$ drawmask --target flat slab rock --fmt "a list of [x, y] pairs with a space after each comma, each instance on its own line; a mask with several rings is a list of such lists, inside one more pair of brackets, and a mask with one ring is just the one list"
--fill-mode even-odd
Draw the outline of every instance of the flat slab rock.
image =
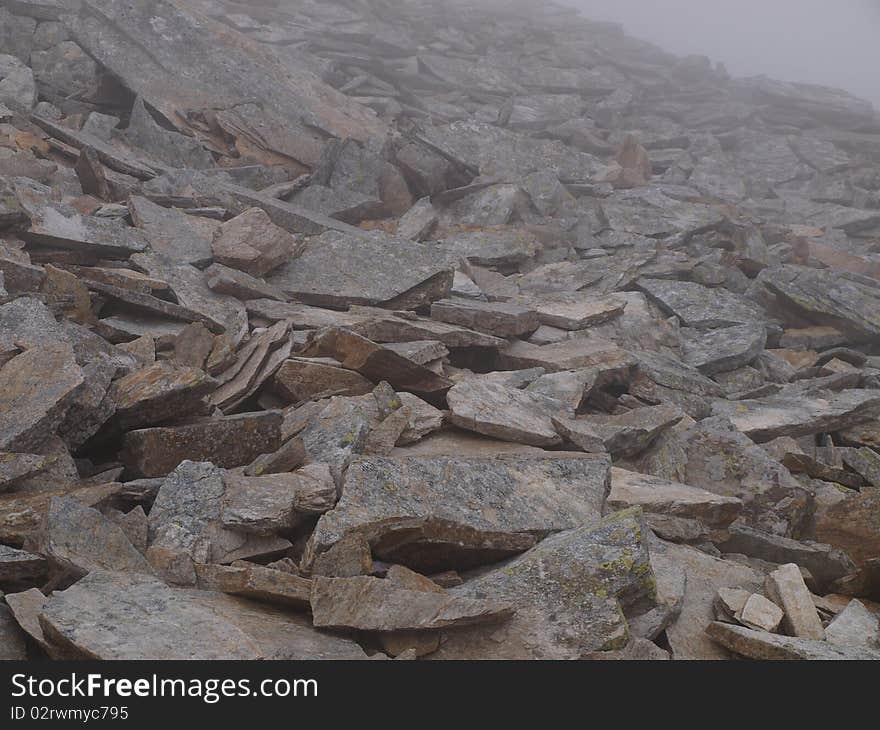
[[711, 375], [734, 370], [752, 363], [764, 349], [767, 341], [766, 328], [758, 323], [716, 329], [708, 332], [699, 332], [689, 333], [683, 338], [682, 361], [706, 375]]
[[452, 285], [453, 269], [422, 245], [408, 241], [378, 236], [363, 238], [339, 232], [331, 231], [309, 240], [298, 257], [269, 276], [266, 281], [297, 301], [321, 307], [344, 308], [353, 305], [383, 306], [402, 309], [415, 308], [445, 297]]
[[552, 417], [565, 412], [566, 408], [562, 403], [546, 396], [521, 390], [479, 378], [474, 378], [455, 385], [446, 395], [451, 412], [450, 421], [461, 428], [495, 438], [542, 447], [557, 445], [562, 441], [553, 424]]
[[612, 489], [607, 501], [608, 509], [623, 509], [639, 505], [648, 515], [649, 524], [652, 513], [698, 521], [707, 527], [721, 529], [725, 528], [738, 518], [742, 510], [742, 501], [736, 498], [723, 496], [698, 488], [618, 468], [612, 468]]
[[281, 445], [281, 424], [284, 417], [278, 410], [207, 419], [186, 425], [146, 429], [127, 432], [121, 459], [128, 470], [139, 478], [164, 477], [184, 461], [209, 461], [222, 468], [233, 468], [249, 464], [262, 454], [276, 451]]
[[510, 602], [516, 609], [516, 616], [495, 629], [479, 627], [444, 634], [440, 649], [432, 659], [581, 659], [589, 652], [622, 649], [629, 641], [626, 613], [648, 610], [655, 604], [654, 582], [649, 560], [645, 524], [640, 510], [632, 509], [607, 517], [599, 523], [554, 535], [523, 555], [450, 591], [453, 595]]
[[372, 529], [385, 521], [403, 518], [418, 518], [444, 520], [487, 532], [524, 532], [541, 535], [590, 523], [599, 519], [610, 484], [610, 462], [607, 456], [464, 458], [452, 456], [437, 456], [429, 458], [361, 458], [352, 463], [347, 471], [341, 499], [335, 509], [321, 517], [311, 540], [315, 554], [325, 551], [349, 532]]
[[742, 432], [758, 443], [764, 443], [783, 436], [795, 438], [819, 433], [835, 431], [875, 419], [880, 411], [880, 394], [874, 390], [860, 390], [856, 389], [830, 394], [826, 397], [795, 396], [790, 398], [778, 397], [733, 402], [717, 400], [713, 406], [713, 414], [727, 417]]
[[640, 289], [667, 313], [678, 317], [684, 326], [702, 328], [728, 327], [737, 325], [748, 324], [764, 319], [765, 315], [757, 305], [724, 289], [710, 288], [694, 282], [674, 281], [644, 278], [637, 281]]
[[40, 624], [47, 640], [69, 655], [84, 659], [119, 660], [239, 660], [270, 659], [364, 659], [364, 652], [352, 641], [316, 631], [302, 618], [218, 593], [171, 588], [160, 580], [147, 576], [98, 571], [91, 574], [67, 590], [55, 593], [46, 602], [39, 615]]
[[328, 578], [318, 576], [313, 581], [311, 603], [314, 625], [319, 628], [350, 629], [366, 631], [417, 631], [496, 622], [509, 618], [513, 613], [513, 607], [508, 603], [453, 595], [442, 592], [411, 590], [388, 580], [364, 576], [345, 578]]
[[685, 417], [685, 413], [675, 406], [663, 405], [651, 407], [639, 408], [620, 415], [594, 415], [572, 419], [553, 417], [552, 421], [559, 434], [578, 447], [589, 453], [600, 453], [607, 452], [620, 457], [632, 457], [642, 452], [666, 429], [675, 425]]
[[0, 369], [0, 451], [24, 451], [40, 445], [60, 426], [80, 387], [84, 382], [83, 372], [76, 362], [72, 348], [66, 344], [51, 344], [32, 348], [12, 359]]
[[816, 660], [820, 661], [839, 660], [880, 660], [880, 651], [857, 647], [844, 647], [825, 641], [785, 636], [719, 622], [712, 622], [705, 631], [710, 638], [735, 653], [748, 658], [758, 660]]

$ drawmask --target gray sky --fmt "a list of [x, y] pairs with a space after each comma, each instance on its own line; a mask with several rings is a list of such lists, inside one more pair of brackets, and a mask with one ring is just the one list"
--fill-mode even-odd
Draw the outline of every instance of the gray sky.
[[590, 19], [623, 22], [629, 34], [651, 41], [667, 50], [680, 55], [696, 53], [724, 62], [731, 73], [738, 76], [763, 74], [783, 80], [810, 82], [843, 88], [872, 101], [880, 109], [880, 0], [561, 0], [580, 9]]

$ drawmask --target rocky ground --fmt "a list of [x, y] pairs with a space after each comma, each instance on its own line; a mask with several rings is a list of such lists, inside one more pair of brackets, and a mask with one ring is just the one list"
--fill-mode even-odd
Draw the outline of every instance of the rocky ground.
[[451, 0], [0, 0], [0, 590], [0, 658], [693, 659], [880, 659], [880, 114], [842, 91], [761, 79], [733, 79], [705, 58], [679, 58], [549, 3]]

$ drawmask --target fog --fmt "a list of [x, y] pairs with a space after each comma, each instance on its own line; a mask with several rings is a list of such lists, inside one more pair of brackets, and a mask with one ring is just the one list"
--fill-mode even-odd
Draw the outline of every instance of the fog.
[[587, 18], [623, 23], [629, 34], [651, 41], [667, 50], [681, 55], [702, 54], [725, 64], [731, 73], [738, 76], [763, 74], [783, 80], [809, 82], [844, 88], [880, 105], [880, 0], [562, 0], [580, 9]]

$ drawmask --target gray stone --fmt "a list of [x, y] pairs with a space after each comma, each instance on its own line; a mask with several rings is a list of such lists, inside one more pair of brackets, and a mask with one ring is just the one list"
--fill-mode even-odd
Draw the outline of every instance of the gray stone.
[[562, 443], [552, 420], [554, 414], [564, 413], [565, 408], [562, 403], [541, 395], [508, 387], [481, 379], [470, 379], [455, 386], [446, 394], [451, 412], [450, 421], [461, 428], [505, 440], [537, 446], [551, 446]]
[[[113, 660], [143, 660], [364, 659], [364, 653], [353, 641], [314, 631], [303, 618], [217, 593], [170, 588], [156, 578], [107, 572], [95, 572], [65, 591], [56, 593], [47, 601], [40, 614], [40, 623], [48, 641], [62, 651], [78, 658]], [[113, 632], [103, 627], [114, 626]]]
[[719, 328], [708, 332], [683, 333], [682, 356], [683, 362], [697, 369], [704, 374], [713, 375], [738, 369], [752, 363], [763, 350], [767, 341], [766, 328], [760, 324]]
[[625, 615], [634, 615], [654, 606], [656, 598], [641, 512], [635, 509], [611, 515], [597, 524], [554, 535], [520, 557], [451, 591], [456, 596], [481, 597], [510, 602], [516, 609], [516, 616], [493, 632], [470, 630], [459, 632], [446, 632], [439, 651], [432, 658], [452, 659], [481, 658], [506, 659], [578, 659], [590, 652], [620, 649], [628, 644], [629, 634]]
[[284, 291], [293, 299], [311, 305], [344, 308], [351, 305], [379, 305], [393, 309], [415, 308], [444, 297], [452, 286], [453, 270], [436, 257], [423, 245], [382, 237], [359, 238], [343, 233], [330, 232], [309, 240], [298, 257], [268, 278], [268, 283]]
[[756, 660], [816, 660], [820, 661], [839, 660], [880, 660], [880, 652], [867, 649], [836, 646], [827, 642], [809, 639], [786, 637], [720, 622], [716, 622], [709, 625], [706, 629], [708, 636], [734, 653]]
[[[498, 458], [468, 458], [452, 456], [436, 456], [429, 458], [365, 458], [354, 462], [348, 469], [341, 498], [335, 509], [321, 517], [312, 539], [313, 552], [322, 553], [351, 531], [361, 531], [381, 535], [383, 522], [395, 519], [414, 518], [451, 523], [449, 527], [464, 526], [480, 532], [518, 532], [542, 535], [594, 522], [599, 518], [610, 483], [610, 464], [607, 457], [562, 456], [551, 458], [533, 458], [509, 455]], [[454, 548], [456, 529], [451, 529], [445, 548], [442, 539], [442, 529], [434, 539], [440, 550]], [[427, 488], [431, 484], [442, 484], [442, 488]]]

